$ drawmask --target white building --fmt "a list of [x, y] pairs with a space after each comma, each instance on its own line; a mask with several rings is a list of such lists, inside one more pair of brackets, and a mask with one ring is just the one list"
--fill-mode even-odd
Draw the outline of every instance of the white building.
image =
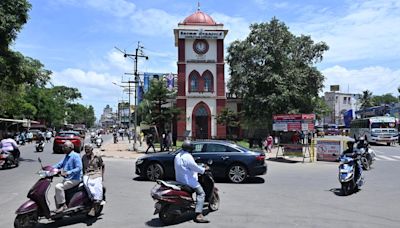
[[359, 102], [361, 95], [359, 94], [345, 93], [338, 91], [331, 91], [329, 92], [325, 92], [324, 99], [326, 103], [330, 108], [332, 110], [330, 114], [330, 115], [324, 117], [323, 119], [323, 123], [326, 124], [333, 124], [344, 125], [344, 123], [343, 114], [347, 111], [351, 109], [353, 110], [353, 117], [355, 117], [354, 112], [360, 108], [360, 102]]

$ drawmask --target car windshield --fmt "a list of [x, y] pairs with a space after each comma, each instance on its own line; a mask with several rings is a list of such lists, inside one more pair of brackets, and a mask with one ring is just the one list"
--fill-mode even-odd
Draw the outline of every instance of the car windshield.
[[73, 137], [77, 135], [76, 133], [72, 132], [61, 132], [57, 135], [60, 137]]

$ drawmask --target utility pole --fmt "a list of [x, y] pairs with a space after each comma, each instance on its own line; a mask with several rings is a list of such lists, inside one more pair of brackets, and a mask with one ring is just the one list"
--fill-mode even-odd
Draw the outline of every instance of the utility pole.
[[[136, 130], [137, 126], [137, 84], [140, 80], [138, 72], [138, 58], [145, 58], [147, 61], [149, 57], [144, 55], [143, 53], [143, 49], [144, 47], [140, 45], [140, 41], [139, 41], [135, 50], [135, 54], [131, 54], [127, 53], [124, 50], [124, 57], [134, 57], [134, 81], [130, 81], [124, 82], [122, 83], [128, 83], [129, 89], [130, 87], [130, 83], [134, 83], [135, 84], [134, 91], [134, 97], [135, 101], [134, 102], [135, 106], [134, 125], [134, 135], [135, 133], [134, 141], [134, 145], [133, 147], [134, 151], [137, 151], [136, 145], [137, 141], [137, 134]], [[129, 111], [130, 113], [130, 108]]]

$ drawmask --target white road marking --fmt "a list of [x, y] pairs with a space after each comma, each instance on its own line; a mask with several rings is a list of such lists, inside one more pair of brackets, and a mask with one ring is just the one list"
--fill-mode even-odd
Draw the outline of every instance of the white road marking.
[[397, 161], [397, 160], [392, 158], [388, 156], [381, 155], [377, 155], [376, 158], [378, 158], [378, 157], [383, 160], [393, 161]]
[[391, 156], [394, 157], [400, 160], [400, 156], [396, 155]]

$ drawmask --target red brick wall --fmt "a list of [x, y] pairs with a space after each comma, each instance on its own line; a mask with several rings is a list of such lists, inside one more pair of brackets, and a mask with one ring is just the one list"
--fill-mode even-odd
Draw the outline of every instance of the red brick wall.
[[[226, 137], [226, 126], [218, 124], [217, 125], [217, 138], [221, 139], [225, 139]], [[226, 99], [218, 99], [216, 100], [217, 106], [217, 114], [219, 114], [226, 105]]]
[[186, 70], [185, 57], [185, 40], [183, 39], [179, 39], [178, 44], [178, 91], [177, 95], [179, 96], [183, 96], [187, 95], [185, 93]]
[[178, 119], [177, 122], [177, 139], [179, 140], [183, 140], [184, 138], [184, 133], [186, 130], [186, 99], [177, 99], [177, 105], [176, 103], [177, 108], [181, 109], [181, 114]]

